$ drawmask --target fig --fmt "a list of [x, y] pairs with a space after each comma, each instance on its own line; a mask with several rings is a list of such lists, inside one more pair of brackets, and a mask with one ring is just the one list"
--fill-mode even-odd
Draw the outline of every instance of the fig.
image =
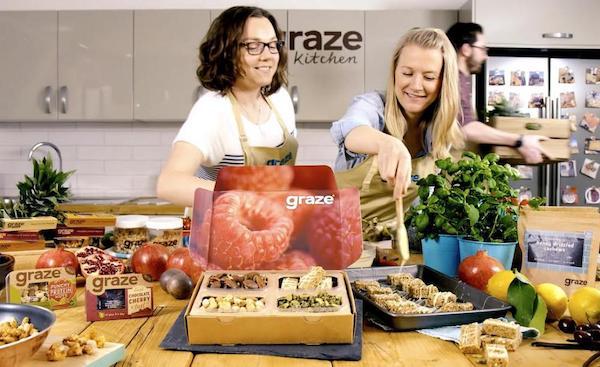
[[167, 292], [175, 298], [178, 299], [186, 299], [190, 297], [193, 289], [193, 283], [190, 277], [182, 272], [173, 274], [168, 280], [166, 284]]
[[586, 331], [590, 330], [590, 324], [581, 324], [576, 326], [575, 331]]
[[160, 280], [160, 285], [163, 290], [164, 291], [168, 293], [167, 285], [170, 279], [176, 274], [180, 276], [185, 274], [182, 270], [175, 268], [173, 268], [166, 271], [161, 275]]

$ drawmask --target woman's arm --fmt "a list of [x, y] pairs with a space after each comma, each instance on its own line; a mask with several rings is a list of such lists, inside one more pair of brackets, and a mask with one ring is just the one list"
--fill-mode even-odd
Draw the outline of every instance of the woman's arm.
[[200, 166], [205, 160], [201, 152], [191, 144], [183, 141], [178, 141], [173, 146], [171, 152], [167, 161], [161, 172], [157, 182], [157, 196], [170, 202], [178, 205], [191, 206], [193, 205], [195, 190], [200, 187], [213, 191], [215, 182], [195, 177], [196, 172]]
[[369, 126], [359, 126], [352, 129], [347, 135], [344, 142], [347, 149], [354, 152], [378, 156], [378, 167], [381, 178], [394, 187], [394, 198], [401, 198], [406, 192], [410, 184], [412, 167], [410, 153], [402, 141], [390, 135], [384, 133]]

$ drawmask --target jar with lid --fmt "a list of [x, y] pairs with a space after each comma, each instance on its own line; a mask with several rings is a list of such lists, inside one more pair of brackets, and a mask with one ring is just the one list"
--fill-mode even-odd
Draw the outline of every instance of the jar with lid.
[[115, 251], [123, 253], [132, 253], [148, 241], [148, 230], [146, 227], [146, 223], [148, 220], [148, 216], [136, 215], [125, 215], [121, 216], [117, 216], [116, 219], [115, 228], [113, 234], [114, 235]]
[[182, 246], [182, 236], [183, 222], [182, 218], [176, 217], [150, 217], [146, 224], [149, 232], [149, 242], [152, 243], [161, 245], [165, 247], [170, 251]]

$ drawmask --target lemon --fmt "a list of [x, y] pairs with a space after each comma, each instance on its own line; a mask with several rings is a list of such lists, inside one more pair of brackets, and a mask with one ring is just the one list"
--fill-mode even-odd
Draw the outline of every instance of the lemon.
[[536, 286], [536, 291], [542, 298], [546, 304], [548, 310], [547, 317], [548, 320], [557, 320], [561, 318], [565, 312], [567, 308], [568, 298], [564, 290], [557, 285], [552, 283], [543, 283]]
[[578, 289], [570, 296], [568, 305], [569, 311], [572, 317], [578, 324], [597, 323], [600, 321], [600, 290], [592, 287], [583, 287]]
[[506, 302], [508, 301], [508, 290], [509, 286], [515, 277], [515, 274], [510, 270], [505, 270], [494, 274], [488, 281], [486, 289], [486, 292], [492, 296], [502, 300]]

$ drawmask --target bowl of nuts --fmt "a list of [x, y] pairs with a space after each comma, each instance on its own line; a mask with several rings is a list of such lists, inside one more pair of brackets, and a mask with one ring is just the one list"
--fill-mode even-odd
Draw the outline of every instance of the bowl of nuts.
[[56, 319], [56, 317], [52, 311], [38, 306], [2, 303], [0, 303], [0, 367], [11, 367], [19, 365], [36, 353], [43, 343], [48, 335], [50, 330]]

